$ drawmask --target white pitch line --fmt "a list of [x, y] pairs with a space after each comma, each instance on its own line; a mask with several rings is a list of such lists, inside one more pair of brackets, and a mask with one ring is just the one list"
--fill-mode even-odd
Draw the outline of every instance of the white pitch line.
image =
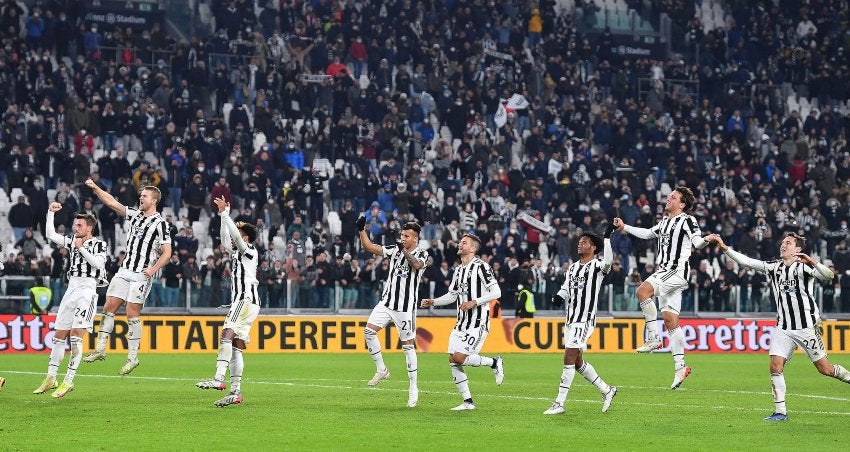
[[[296, 387], [308, 387], [326, 389], [378, 391], [397, 392], [407, 392], [407, 389], [399, 388], [385, 388], [341, 385], [304, 384], [301, 379], [292, 381], [247, 381], [251, 384]], [[743, 407], [719, 405], [673, 404], [657, 402], [618, 402], [617, 405], [629, 405], [659, 407], [671, 407], [699, 409], [728, 410], [755, 412], [766, 412], [764, 408]], [[120, 379], [153, 380], [158, 381], [198, 381], [198, 379], [169, 377], [128, 376], [112, 375], [85, 374], [76, 377]], [[551, 398], [510, 395], [487, 393], [482, 393], [482, 396], [505, 399], [535, 401], [551, 401]], [[850, 412], [803, 410], [794, 410], [794, 413], [807, 414], [832, 415], [850, 416]], [[420, 391], [423, 394], [453, 396], [457, 396], [457, 392], [437, 391]], [[27, 375], [43, 375], [43, 372], [16, 371], [3, 371], [1, 373]], [[599, 404], [601, 400], [595, 399], [575, 399], [568, 399], [568, 402], [588, 403]], [[651, 387], [641, 387], [619, 386], [617, 388], [638, 389], [659, 389]], [[740, 391], [725, 391], [731, 393], [764, 394], [758, 392]], [[704, 390], [712, 392], [723, 392], [723, 390]], [[362, 383], [364, 380], [347, 380]], [[838, 400], [847, 400], [845, 399], [834, 398]], [[810, 395], [797, 395], [806, 397]], [[689, 390], [695, 392], [700, 390]]]

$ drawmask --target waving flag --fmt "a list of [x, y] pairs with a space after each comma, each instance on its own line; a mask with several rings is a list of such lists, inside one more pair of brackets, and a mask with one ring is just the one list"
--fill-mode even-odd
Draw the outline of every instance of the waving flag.
[[497, 127], [500, 128], [506, 124], [507, 120], [507, 115], [508, 113], [505, 107], [505, 105], [500, 102], [496, 114], [495, 112], [494, 121]]
[[507, 109], [511, 110], [515, 110], [526, 109], [529, 107], [529, 103], [525, 97], [517, 93], [510, 97], [507, 103]]

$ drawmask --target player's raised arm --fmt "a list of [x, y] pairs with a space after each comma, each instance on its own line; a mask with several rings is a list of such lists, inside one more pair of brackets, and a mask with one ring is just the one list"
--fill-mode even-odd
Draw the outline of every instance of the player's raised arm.
[[364, 215], [362, 215], [354, 222], [359, 232], [359, 238], [362, 246], [364, 250], [375, 255], [383, 256], [383, 247], [379, 245], [372, 243], [365, 231], [366, 220]]
[[819, 262], [810, 256], [804, 253], [798, 253], [794, 255], [802, 262], [806, 264], [813, 269], [812, 274], [813, 276], [822, 281], [829, 281], [834, 279], [835, 275], [833, 271], [825, 265]]
[[643, 239], [650, 239], [658, 237], [656, 233], [653, 229], [648, 229], [634, 226], [630, 226], [624, 223], [622, 219], [618, 217], [614, 219], [614, 227], [623, 232], [637, 237]]
[[102, 203], [116, 212], [122, 217], [126, 217], [126, 207], [118, 201], [110, 194], [101, 188], [90, 178], [85, 181], [85, 185], [92, 190]]
[[62, 209], [62, 205], [57, 202], [53, 202], [49, 207], [46, 217], [45, 234], [48, 239], [60, 246], [66, 247], [66, 248], [71, 246], [71, 240], [66, 237], [59, 234], [55, 231], [54, 221], [55, 213]]
[[710, 234], [703, 239], [709, 243], [716, 243], [723, 252], [731, 259], [740, 265], [742, 265], [763, 273], [767, 271], [767, 262], [749, 257], [734, 250], [723, 242], [722, 238], [717, 234]]
[[612, 266], [613, 260], [613, 251], [610, 237], [613, 233], [616, 228], [612, 221], [606, 229], [604, 233], [603, 248], [602, 271], [606, 274], [610, 272]]
[[247, 245], [242, 238], [240, 233], [236, 225], [230, 215], [230, 206], [223, 197], [220, 197], [213, 200], [218, 208], [222, 223], [221, 226], [221, 236], [222, 242], [227, 246], [232, 247], [231, 243], [235, 243], [236, 247], [241, 254], [247, 251]]

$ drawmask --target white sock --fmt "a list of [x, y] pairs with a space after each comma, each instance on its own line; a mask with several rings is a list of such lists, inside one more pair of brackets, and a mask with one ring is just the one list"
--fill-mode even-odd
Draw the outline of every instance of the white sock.
[[414, 345], [407, 345], [403, 345], [403, 349], [407, 365], [407, 369], [409, 381], [410, 388], [413, 389], [418, 387], [418, 360]]
[[454, 381], [457, 387], [460, 394], [465, 401], [471, 401], [472, 397], [469, 389], [468, 382], [468, 378], [463, 368], [463, 365], [453, 363], [450, 366]]
[[214, 380], [223, 381], [233, 356], [233, 351], [232, 340], [221, 338], [217, 357], [216, 370]]
[[65, 383], [72, 384], [78, 367], [82, 357], [82, 345], [83, 341], [82, 337], [70, 336], [71, 351], [67, 371], [64, 380]]
[[56, 377], [58, 373], [58, 370], [64, 357], [66, 345], [66, 339], [58, 339], [54, 337], [52, 343], [53, 347], [50, 354], [47, 375], [49, 377]]
[[493, 367], [495, 362], [494, 358], [490, 358], [485, 356], [479, 355], [468, 355], [463, 364], [465, 366], [477, 367], [482, 366]]
[[366, 346], [372, 358], [376, 365], [377, 371], [383, 371], [387, 369], [382, 358], [381, 346], [377, 336], [377, 332], [371, 328], [365, 327], [364, 332]]
[[232, 347], [232, 357], [230, 365], [230, 370], [231, 392], [241, 392], [241, 386], [244, 364], [242, 350], [236, 347]]
[[787, 414], [785, 401], [786, 387], [785, 381], [783, 373], [771, 373], [771, 381], [773, 389], [773, 393], [775, 406], [775, 413]]
[[558, 395], [555, 401], [562, 405], [565, 403], [569, 390], [574, 378], [576, 369], [574, 365], [565, 365], [563, 369], [562, 375], [560, 381]]
[[114, 329], [114, 313], [106, 313], [106, 312], [102, 314], [99, 333], [96, 346], [96, 350], [101, 352], [105, 350], [107, 342]]
[[842, 366], [837, 363], [834, 367], [834, 373], [833, 377], [846, 383], [850, 383], [850, 372]]
[[650, 298], [640, 303], [640, 307], [645, 317], [645, 328], [647, 332], [647, 340], [657, 340], [658, 336], [657, 328], [656, 324], [657, 320], [657, 310], [653, 298]]
[[582, 366], [577, 369], [578, 373], [582, 375], [586, 380], [598, 388], [602, 394], [606, 394], [610, 391], [610, 387], [598, 374], [593, 366], [588, 362], [584, 361]]
[[677, 327], [670, 331], [669, 330], [671, 352], [673, 357], [675, 370], [678, 370], [685, 367], [685, 341], [683, 333], [680, 327]]
[[136, 360], [140, 344], [142, 333], [142, 326], [139, 318], [128, 318], [128, 360]]

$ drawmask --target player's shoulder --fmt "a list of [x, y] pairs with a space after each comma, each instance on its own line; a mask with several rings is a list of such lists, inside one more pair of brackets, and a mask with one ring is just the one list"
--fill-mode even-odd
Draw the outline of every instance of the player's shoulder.
[[475, 257], [472, 261], [473, 264], [481, 266], [485, 268], [490, 268], [490, 267], [489, 263], [479, 257]]
[[417, 246], [414, 250], [414, 254], [418, 256], [426, 256], [429, 254], [427, 250], [419, 246]]
[[774, 260], [769, 260], [765, 261], [765, 265], [770, 268], [777, 268], [783, 265], [783, 261], [780, 259], [772, 259]]

